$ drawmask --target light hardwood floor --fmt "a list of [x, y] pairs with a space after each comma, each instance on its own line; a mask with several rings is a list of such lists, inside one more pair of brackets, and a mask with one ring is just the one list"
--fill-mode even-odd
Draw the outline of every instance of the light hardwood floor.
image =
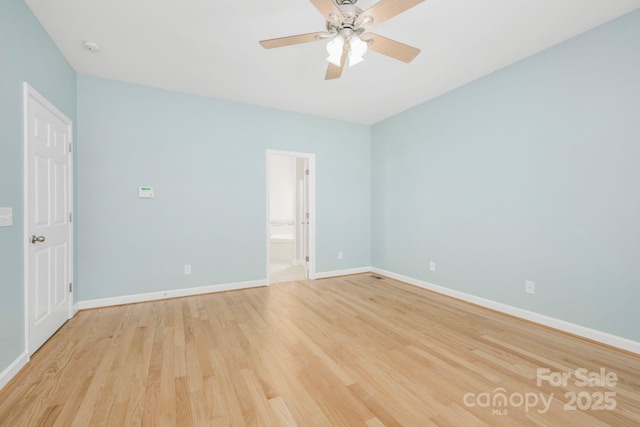
[[[377, 280], [366, 274], [332, 279], [280, 283], [268, 287], [83, 311], [68, 322], [33, 356], [32, 360], [0, 393], [0, 426], [165, 426], [450, 426], [640, 426], [640, 356], [609, 348], [389, 279]], [[575, 384], [583, 370], [597, 376], [603, 369], [617, 376], [616, 384], [602, 387]], [[537, 384], [537, 368], [546, 369], [553, 379], [560, 372], [572, 373], [566, 385]], [[571, 394], [576, 393], [575, 410], [569, 410]], [[492, 401], [503, 393], [508, 402]], [[553, 397], [548, 411], [542, 401]], [[527, 411], [522, 399], [531, 403]], [[599, 406], [616, 408], [595, 410]]]

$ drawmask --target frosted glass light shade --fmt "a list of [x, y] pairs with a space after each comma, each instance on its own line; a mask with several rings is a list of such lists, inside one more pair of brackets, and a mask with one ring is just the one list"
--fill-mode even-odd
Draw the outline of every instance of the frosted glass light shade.
[[363, 57], [366, 52], [368, 48], [368, 44], [360, 39], [358, 36], [352, 36], [350, 40], [349, 61], [349, 67], [353, 66], [363, 61]]
[[344, 39], [339, 35], [327, 43], [327, 51], [329, 55], [327, 58], [328, 62], [339, 67], [341, 64], [341, 60], [344, 47]]

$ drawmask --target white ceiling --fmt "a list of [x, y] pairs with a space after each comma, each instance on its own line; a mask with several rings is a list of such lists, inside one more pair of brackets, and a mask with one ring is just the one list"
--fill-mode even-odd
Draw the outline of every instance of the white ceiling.
[[[259, 40], [325, 30], [325, 20], [309, 1], [305, 0], [25, 0], [76, 71], [80, 73], [211, 97], [365, 124], [372, 124], [410, 108], [640, 7], [640, 0], [428, 0], [376, 27], [373, 32], [422, 49], [420, 55], [409, 65], [371, 51], [365, 55], [365, 61], [352, 68], [345, 68], [342, 78], [325, 82], [326, 60], [325, 41], [266, 50], [259, 45]], [[102, 45], [102, 52], [95, 55], [82, 47], [86, 40]], [[357, 5], [365, 10], [378, 0], [359, 0]]]

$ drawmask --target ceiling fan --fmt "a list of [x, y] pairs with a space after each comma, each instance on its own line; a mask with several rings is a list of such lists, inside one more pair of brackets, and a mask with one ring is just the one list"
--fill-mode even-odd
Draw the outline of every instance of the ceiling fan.
[[364, 60], [363, 55], [369, 49], [406, 63], [410, 62], [420, 53], [420, 49], [371, 33], [366, 32], [376, 26], [420, 3], [425, 0], [382, 0], [365, 11], [355, 5], [358, 0], [309, 0], [317, 8], [326, 20], [326, 31], [303, 34], [260, 41], [261, 46], [268, 49], [322, 40], [330, 40], [327, 45], [328, 59], [329, 63], [325, 77], [326, 80], [340, 78], [348, 57], [350, 67]]

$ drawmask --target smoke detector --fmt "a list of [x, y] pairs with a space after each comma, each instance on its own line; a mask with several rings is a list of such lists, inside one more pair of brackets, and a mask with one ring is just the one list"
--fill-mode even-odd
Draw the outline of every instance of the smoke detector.
[[83, 43], [84, 48], [88, 50], [93, 53], [97, 53], [101, 51], [101, 46], [93, 42], [88, 42], [88, 41]]

